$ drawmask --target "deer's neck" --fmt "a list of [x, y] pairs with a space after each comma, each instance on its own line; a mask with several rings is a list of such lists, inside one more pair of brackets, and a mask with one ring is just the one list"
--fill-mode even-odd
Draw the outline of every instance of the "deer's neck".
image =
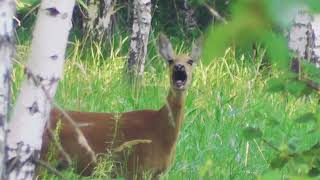
[[184, 114], [185, 96], [185, 92], [170, 90], [167, 99], [166, 103], [162, 109], [161, 108], [162, 117], [164, 117], [163, 124], [167, 134], [168, 138], [175, 141], [177, 138], [184, 119]]

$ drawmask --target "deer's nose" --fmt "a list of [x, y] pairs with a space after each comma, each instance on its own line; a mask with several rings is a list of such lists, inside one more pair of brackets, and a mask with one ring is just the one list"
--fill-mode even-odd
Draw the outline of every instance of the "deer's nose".
[[177, 63], [174, 67], [174, 69], [180, 71], [184, 71], [185, 69], [184, 65], [178, 64]]

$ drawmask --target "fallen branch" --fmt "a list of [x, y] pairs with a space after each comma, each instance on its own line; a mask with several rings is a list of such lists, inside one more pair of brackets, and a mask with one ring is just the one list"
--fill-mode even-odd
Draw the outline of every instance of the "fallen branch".
[[217, 19], [225, 24], [227, 24], [228, 23], [226, 19], [220, 15], [218, 11], [217, 11], [206, 3], [204, 3], [204, 6], [208, 9], [212, 16], [216, 17]]
[[66, 118], [70, 124], [74, 127], [75, 131], [78, 136], [78, 140], [79, 144], [83, 146], [87, 151], [90, 155], [93, 162], [97, 162], [96, 157], [94, 152], [88, 143], [85, 137], [75, 121], [70, 117], [68, 113], [63, 110], [58, 104], [56, 104], [52, 98], [43, 85], [38, 82], [39, 81], [32, 73], [27, 70], [29, 69], [26, 69], [24, 70], [28, 72], [25, 74], [27, 74], [31, 77], [34, 82], [40, 84], [40, 86], [50, 104], [56, 107]]

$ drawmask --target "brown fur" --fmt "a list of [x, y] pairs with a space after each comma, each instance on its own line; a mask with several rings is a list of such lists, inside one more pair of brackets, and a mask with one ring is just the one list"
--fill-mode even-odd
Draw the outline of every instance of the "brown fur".
[[[183, 109], [184, 107], [185, 91], [191, 80], [192, 66], [186, 62], [191, 59], [187, 55], [173, 56], [174, 63], [170, 65], [170, 70], [172, 75], [172, 69], [174, 64], [179, 64], [184, 65], [186, 69], [187, 77], [186, 87], [183, 90], [174, 88], [171, 77], [171, 88], [167, 100], [167, 104], [163, 106], [160, 110], [144, 110], [128, 112], [118, 114], [104, 113], [86, 112], [66, 111], [77, 124], [82, 124], [81, 129], [89, 144], [96, 154], [102, 154], [109, 150], [115, 150], [125, 143], [130, 141], [141, 140], [151, 140], [151, 143], [139, 143], [133, 146], [133, 150], [129, 157], [127, 167], [130, 173], [135, 172], [140, 173], [144, 171], [152, 172], [155, 176], [165, 171], [170, 165], [175, 158], [176, 143], [178, 136], [184, 117]], [[60, 119], [62, 123], [62, 127], [60, 135], [60, 139], [62, 146], [68, 154], [72, 155], [77, 161], [76, 167], [78, 172], [82, 172], [83, 175], [90, 175], [95, 165], [91, 160], [90, 156], [85, 149], [80, 146], [77, 139], [78, 139], [73, 126], [69, 124], [65, 117], [57, 109], [52, 109], [50, 116], [50, 125], [54, 128]], [[43, 137], [42, 157], [44, 157], [48, 150], [48, 146], [51, 138], [47, 130]], [[160, 41], [163, 40], [166, 44], [169, 41], [164, 37], [160, 37]], [[170, 42], [169, 52], [172, 53]], [[123, 153], [117, 153], [122, 158]]]

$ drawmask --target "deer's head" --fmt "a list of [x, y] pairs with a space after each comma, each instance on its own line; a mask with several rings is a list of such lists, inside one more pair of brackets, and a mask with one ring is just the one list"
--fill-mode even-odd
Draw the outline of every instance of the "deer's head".
[[200, 56], [201, 52], [201, 46], [202, 42], [199, 38], [193, 45], [192, 51], [190, 55], [186, 54], [182, 54], [176, 55], [169, 40], [168, 39], [164, 34], [160, 34], [158, 41], [159, 51], [160, 55], [167, 61], [169, 68], [170, 72], [170, 76], [171, 88], [174, 90], [178, 91], [182, 91], [186, 90], [191, 83], [193, 69]]

